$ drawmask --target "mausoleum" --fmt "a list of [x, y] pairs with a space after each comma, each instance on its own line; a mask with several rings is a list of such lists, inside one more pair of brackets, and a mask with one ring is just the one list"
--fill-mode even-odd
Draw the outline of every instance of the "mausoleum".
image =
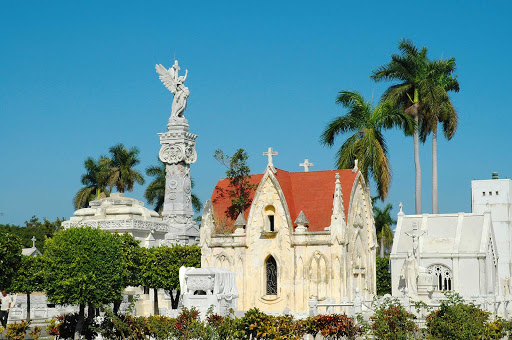
[[[235, 220], [231, 213], [230, 182], [227, 178], [219, 181], [203, 210], [200, 243], [202, 254], [202, 267], [221, 267], [236, 273], [236, 280], [240, 297], [238, 301], [239, 311], [256, 307], [264, 311], [282, 312], [286, 308], [293, 312], [307, 312], [309, 297], [314, 296], [323, 301], [329, 298], [339, 303], [343, 298], [352, 299], [356, 288], [367, 298], [371, 298], [376, 292], [375, 264], [376, 248], [376, 238], [370, 194], [363, 177], [357, 168], [340, 170], [314, 171], [294, 172], [274, 168], [271, 156], [276, 154], [269, 148], [269, 163], [264, 173], [252, 175], [249, 181], [255, 187], [250, 194], [251, 205]], [[226, 233], [230, 226], [237, 229], [233, 232]]]

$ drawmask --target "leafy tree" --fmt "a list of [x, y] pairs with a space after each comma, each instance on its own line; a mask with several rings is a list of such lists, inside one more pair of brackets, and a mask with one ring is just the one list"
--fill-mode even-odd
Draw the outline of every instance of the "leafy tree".
[[86, 173], [82, 175], [81, 182], [84, 186], [77, 193], [74, 198], [73, 202], [75, 209], [86, 208], [89, 206], [89, 202], [96, 199], [109, 196], [111, 192], [107, 189], [110, 164], [110, 159], [105, 156], [100, 156], [97, 161], [90, 157], [87, 158], [84, 163]]
[[387, 149], [382, 130], [398, 127], [411, 130], [413, 125], [411, 119], [401, 111], [393, 108], [388, 102], [381, 102], [377, 107], [373, 107], [370, 101], [365, 101], [361, 94], [357, 92], [341, 91], [336, 102], [348, 109], [348, 113], [331, 121], [327, 126], [321, 137], [321, 141], [324, 145], [333, 146], [337, 135], [349, 132], [353, 133], [341, 146], [336, 155], [336, 165], [339, 169], [354, 167], [354, 160], [358, 158], [358, 167], [368, 184], [370, 174], [376, 183], [379, 198], [383, 199], [387, 197], [391, 180], [391, 171], [387, 153]]
[[50, 301], [57, 304], [69, 304], [80, 305], [79, 318], [75, 331], [75, 338], [79, 337], [82, 332], [85, 305], [98, 307], [121, 299], [121, 292], [124, 287], [125, 267], [120, 239], [109, 232], [88, 227], [66, 229], [56, 233], [52, 239], [47, 239], [46, 243], [44, 275], [47, 296]]
[[29, 221], [25, 221], [25, 226], [19, 226], [7, 224], [8, 225], [0, 225], [0, 233], [10, 233], [19, 237], [23, 247], [28, 248], [32, 247], [32, 237], [36, 237], [36, 247], [42, 252], [44, 252], [44, 242], [46, 238], [51, 238], [55, 232], [62, 229], [61, 225], [65, 218], [58, 218], [54, 221], [50, 221], [45, 218], [41, 222], [37, 217], [33, 216]]
[[30, 294], [33, 292], [40, 292], [44, 290], [44, 276], [43, 272], [44, 266], [43, 256], [22, 256], [21, 264], [14, 277], [10, 289], [11, 292], [18, 293], [25, 293], [27, 296], [27, 320], [29, 323], [31, 319], [30, 310]]
[[226, 172], [226, 176], [230, 181], [230, 190], [229, 194], [232, 204], [226, 214], [233, 220], [241, 213], [250, 206], [251, 202], [249, 198], [251, 192], [257, 186], [250, 184], [250, 169], [247, 163], [248, 156], [244, 149], [239, 148], [232, 156], [227, 155], [222, 150], [217, 149], [214, 154], [214, 158], [219, 162], [228, 168]]
[[[150, 204], [154, 204], [154, 210], [161, 214], [163, 208], [165, 197], [166, 169], [166, 164], [160, 161], [159, 162], [159, 166], [151, 166], [146, 169], [146, 173], [147, 175], [155, 178], [148, 186], [144, 193], [144, 196], [149, 203]], [[195, 212], [200, 212], [202, 205], [197, 195], [191, 193], [192, 206]], [[194, 188], [195, 184], [193, 179], [191, 177], [191, 187]]]
[[391, 285], [391, 274], [389, 268], [389, 257], [381, 257], [377, 256], [376, 261], [376, 274], [377, 294], [379, 295], [392, 294]]
[[396, 220], [391, 217], [392, 204], [388, 203], [383, 209], [380, 208], [375, 205], [377, 197], [373, 197], [372, 202], [374, 217], [375, 224], [377, 236], [379, 243], [380, 253], [380, 257], [384, 257], [387, 252], [389, 255], [389, 250], [392, 245], [393, 241], [393, 233], [391, 229], [391, 226], [396, 224]]
[[444, 135], [449, 141], [453, 137], [457, 128], [458, 116], [450, 99], [448, 91], [459, 92], [459, 84], [456, 78], [452, 75], [455, 70], [455, 58], [451, 58], [447, 60], [436, 60], [429, 63], [428, 85], [429, 91], [425, 94], [423, 108], [423, 117], [420, 124], [420, 139], [424, 143], [428, 135], [432, 132], [432, 213], [436, 214], [439, 212], [438, 207], [438, 193], [437, 136], [438, 123], [442, 123]]
[[[154, 302], [155, 300], [154, 314], [158, 315], [158, 308], [157, 289], [161, 288], [170, 292], [171, 298], [172, 308], [176, 309], [178, 305], [180, 293], [179, 278], [179, 268], [183, 266], [188, 267], [200, 267], [201, 259], [201, 251], [199, 247], [195, 245], [187, 246], [175, 245], [171, 247], [164, 246], [147, 249], [147, 255], [146, 266], [143, 271], [143, 277], [144, 285], [150, 287], [154, 288]], [[176, 298], [172, 295], [172, 290], [177, 290]]]
[[135, 183], [136, 182], [142, 185], [145, 181], [141, 173], [134, 168], [140, 161], [138, 157], [139, 152], [138, 148], [134, 147], [128, 149], [122, 144], [118, 144], [108, 149], [111, 155], [108, 183], [111, 187], [115, 186], [120, 193], [124, 193], [125, 190], [132, 191]]
[[392, 103], [393, 107], [401, 109], [413, 117], [415, 121], [414, 136], [414, 154], [416, 177], [415, 190], [416, 214], [421, 214], [422, 207], [421, 200], [421, 168], [419, 156], [419, 136], [418, 129], [420, 118], [423, 98], [428, 91], [428, 83], [429, 61], [427, 57], [427, 49], [425, 46], [419, 51], [410, 40], [402, 39], [398, 45], [401, 55], [393, 54], [389, 63], [382, 66], [373, 71], [371, 78], [376, 81], [388, 80], [389, 81], [398, 81], [398, 83], [391, 86], [386, 90], [382, 97], [381, 101]]
[[15, 235], [8, 233], [0, 233], [0, 290], [6, 290], [10, 287], [12, 280], [21, 264], [22, 258], [22, 246], [19, 238]]

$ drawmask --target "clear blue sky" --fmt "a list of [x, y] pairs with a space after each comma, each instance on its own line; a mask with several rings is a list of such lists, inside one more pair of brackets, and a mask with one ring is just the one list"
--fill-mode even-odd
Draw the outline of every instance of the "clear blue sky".
[[[225, 169], [212, 158], [214, 150], [220, 148], [230, 153], [241, 147], [248, 151], [252, 171], [257, 174], [265, 169], [267, 159], [261, 155], [270, 145], [279, 152], [274, 162], [277, 167], [290, 171], [300, 171], [298, 164], [307, 158], [316, 165], [313, 170], [332, 169], [336, 149], [325, 148], [317, 141], [327, 121], [345, 112], [333, 103], [339, 90], [356, 90], [377, 100], [388, 84], [375, 84], [368, 78], [372, 70], [390, 59], [402, 37], [411, 38], [417, 46], [428, 46], [430, 58], [456, 57], [461, 91], [452, 97], [460, 118], [458, 131], [450, 143], [441, 138], [439, 145], [439, 190], [440, 212], [470, 211], [470, 180], [489, 178], [492, 171], [498, 171], [501, 177], [512, 177], [512, 161], [509, 136], [512, 124], [509, 105], [511, 74], [511, 1], [439, 1], [281, 2], [245, 1], [85, 2], [11, 1], [3, 3], [0, 13], [0, 188], [0, 223], [20, 224], [34, 215], [51, 219], [73, 215], [72, 198], [79, 188], [84, 159], [106, 153], [109, 147], [119, 142], [140, 148], [140, 171], [156, 163], [160, 145], [157, 133], [165, 131], [172, 97], [160, 82], [153, 68], [157, 62], [170, 68], [175, 54], [183, 68], [190, 69], [187, 84], [191, 92], [186, 116], [194, 133], [199, 135], [197, 142], [198, 161], [191, 167], [197, 193], [203, 201], [209, 198], [217, 180], [224, 176]], [[386, 134], [393, 173], [393, 181], [388, 201], [394, 204], [396, 214], [399, 201], [403, 201], [405, 213], [414, 213], [414, 172], [412, 140], [396, 130]], [[431, 139], [421, 149], [424, 212], [431, 212]], [[145, 186], [137, 186], [131, 195], [142, 200]]]

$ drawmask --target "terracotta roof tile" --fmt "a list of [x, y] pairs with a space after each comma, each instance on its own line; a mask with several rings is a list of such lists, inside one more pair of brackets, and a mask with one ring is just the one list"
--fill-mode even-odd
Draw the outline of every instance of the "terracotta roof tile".
[[[335, 174], [339, 172], [341, 183], [345, 213], [347, 215], [351, 192], [357, 173], [353, 173], [351, 169], [302, 172], [288, 172], [284, 170], [278, 169], [275, 176], [280, 185], [286, 200], [290, 214], [291, 220], [294, 221], [302, 210], [309, 221], [309, 231], [322, 231], [330, 225], [330, 221], [335, 187]], [[218, 182], [212, 194], [211, 200], [216, 218], [227, 218], [227, 225], [232, 225], [235, 221], [227, 217], [228, 210], [231, 205], [231, 200], [229, 196], [230, 184], [228, 179], [223, 179]], [[261, 181], [263, 174], [252, 174], [249, 182], [257, 186]], [[250, 206], [244, 212], [244, 218], [248, 218]], [[254, 198], [256, 189], [251, 191], [250, 200]]]

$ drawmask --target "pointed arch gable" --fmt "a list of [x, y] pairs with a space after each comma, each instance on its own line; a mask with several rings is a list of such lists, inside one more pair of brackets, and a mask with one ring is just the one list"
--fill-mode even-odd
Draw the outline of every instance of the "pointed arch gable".
[[271, 182], [279, 196], [284, 211], [287, 224], [290, 230], [293, 230], [293, 227], [289, 208], [282, 189], [277, 179], [269, 168], [267, 168], [258, 186], [250, 208], [247, 220], [249, 222], [254, 218], [255, 210], [255, 202], [257, 202], [261, 199], [262, 191], [267, 179], [270, 179]]

